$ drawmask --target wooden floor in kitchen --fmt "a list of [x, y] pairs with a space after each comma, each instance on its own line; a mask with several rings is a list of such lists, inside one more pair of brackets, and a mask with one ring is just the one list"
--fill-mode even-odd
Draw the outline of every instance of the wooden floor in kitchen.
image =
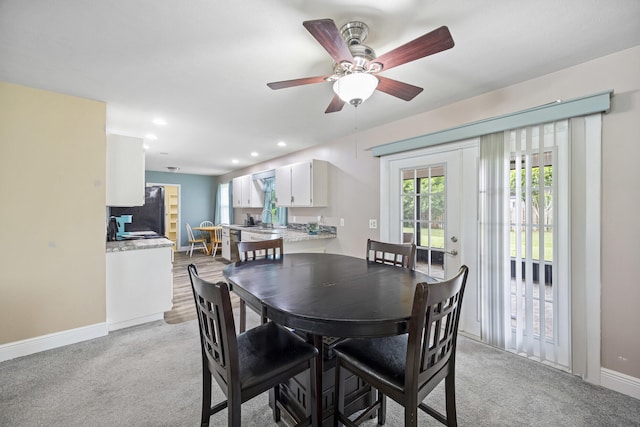
[[[192, 291], [187, 268], [189, 264], [193, 263], [197, 268], [199, 276], [204, 279], [211, 282], [224, 281], [222, 270], [229, 263], [223, 259], [219, 252], [216, 257], [206, 255], [200, 251], [194, 251], [193, 255], [189, 257], [188, 252], [178, 252], [174, 253], [173, 271], [173, 307], [171, 311], [165, 312], [164, 318], [167, 323], [179, 323], [190, 320], [195, 319], [196, 315]], [[232, 293], [232, 305], [238, 305], [238, 300], [236, 296]]]

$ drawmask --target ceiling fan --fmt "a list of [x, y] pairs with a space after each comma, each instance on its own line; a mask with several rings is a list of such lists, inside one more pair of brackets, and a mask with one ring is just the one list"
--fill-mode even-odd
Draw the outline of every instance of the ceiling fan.
[[339, 112], [347, 102], [357, 107], [376, 90], [380, 91], [407, 101], [411, 100], [423, 90], [422, 88], [378, 75], [382, 71], [452, 48], [455, 44], [447, 27], [442, 26], [378, 57], [371, 48], [363, 44], [368, 34], [368, 28], [365, 23], [358, 21], [347, 22], [339, 31], [333, 20], [329, 19], [304, 21], [303, 25], [331, 56], [334, 62], [333, 74], [268, 83], [267, 86], [273, 90], [324, 82], [333, 82], [334, 96], [325, 113]]

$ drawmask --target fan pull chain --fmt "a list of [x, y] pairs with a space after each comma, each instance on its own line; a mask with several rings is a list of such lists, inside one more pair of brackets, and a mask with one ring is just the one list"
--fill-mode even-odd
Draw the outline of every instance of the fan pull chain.
[[354, 108], [355, 111], [354, 116], [354, 129], [355, 135], [354, 139], [355, 145], [355, 158], [357, 161], [358, 155], [358, 132], [359, 134], [358, 125], [358, 109], [356, 105]]

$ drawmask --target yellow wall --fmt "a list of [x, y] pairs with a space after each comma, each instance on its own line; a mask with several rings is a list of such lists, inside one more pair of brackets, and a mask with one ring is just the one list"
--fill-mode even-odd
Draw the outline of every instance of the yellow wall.
[[106, 105], [101, 102], [0, 82], [0, 326], [0, 344], [16, 341], [103, 322], [105, 318], [105, 135]]

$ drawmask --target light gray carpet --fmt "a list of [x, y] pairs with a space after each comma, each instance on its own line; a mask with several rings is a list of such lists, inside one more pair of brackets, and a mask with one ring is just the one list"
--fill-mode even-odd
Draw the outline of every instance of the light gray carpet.
[[[201, 395], [201, 373], [198, 329], [195, 320], [173, 325], [160, 321], [115, 332], [105, 337], [0, 363], [0, 426], [198, 426]], [[459, 343], [456, 387], [459, 424], [469, 426], [640, 426], [640, 401], [603, 388], [590, 385], [573, 376], [461, 337]], [[242, 406], [243, 426], [261, 426], [273, 425], [266, 393]], [[402, 426], [402, 410], [393, 402], [389, 402], [387, 426]], [[443, 389], [440, 385], [427, 400], [436, 406], [443, 407]], [[211, 417], [211, 426], [227, 426], [227, 415], [225, 411]], [[419, 426], [438, 426], [437, 422], [421, 413]], [[221, 391], [214, 385], [214, 398], [222, 399]], [[366, 425], [372, 427], [376, 421], [370, 421]]]

